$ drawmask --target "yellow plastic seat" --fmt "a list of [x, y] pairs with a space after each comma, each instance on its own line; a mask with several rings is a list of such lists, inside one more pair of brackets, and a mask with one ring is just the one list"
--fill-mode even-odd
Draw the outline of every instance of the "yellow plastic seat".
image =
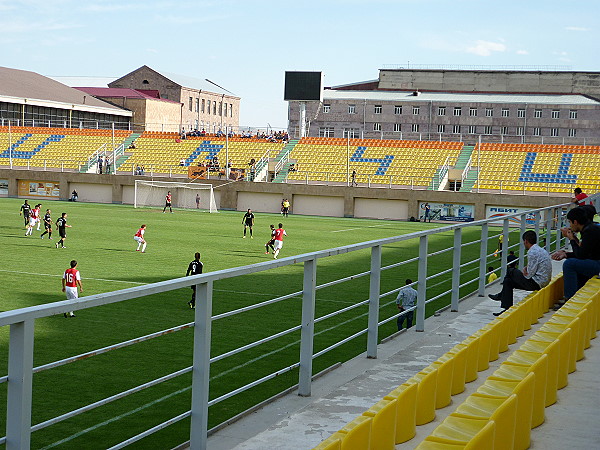
[[459, 406], [450, 416], [454, 417], [469, 418], [477, 418], [495, 421], [497, 431], [494, 438], [494, 450], [512, 450], [515, 436], [517, 403], [517, 395], [513, 394], [507, 397], [497, 397], [474, 393], [467, 398], [464, 403]]
[[361, 415], [342, 428], [338, 433], [342, 439], [341, 446], [341, 450], [364, 450], [370, 448], [371, 430], [373, 418]]
[[466, 379], [467, 361], [468, 347], [459, 345], [453, 348], [441, 357], [438, 359], [443, 362], [446, 358], [452, 358], [454, 361], [452, 380], [451, 395], [456, 395], [464, 391]]
[[568, 373], [572, 373], [576, 370], [577, 352], [579, 336], [578, 329], [579, 318], [577, 318], [571, 322], [560, 323], [547, 321], [540, 329], [539, 331], [541, 331], [559, 334], [568, 329], [572, 330], [571, 331], [569, 342], [569, 346]]
[[394, 450], [395, 446], [395, 440], [397, 417], [396, 419], [397, 409], [397, 399], [385, 399], [385, 397], [362, 414], [373, 419], [371, 430], [370, 450]]
[[391, 400], [396, 400], [396, 407], [395, 444], [400, 444], [413, 438], [416, 433], [416, 421], [417, 399], [418, 385], [414, 383], [404, 383], [384, 397], [384, 399]]
[[414, 383], [418, 385], [417, 394], [416, 419], [416, 425], [422, 425], [428, 423], [434, 420], [435, 416], [437, 377], [437, 369], [433, 367], [429, 366], [409, 379], [406, 383]]
[[454, 368], [454, 358], [446, 358], [443, 360], [438, 359], [431, 365], [437, 369], [437, 375], [436, 377], [437, 381], [436, 385], [435, 404], [436, 409], [440, 409], [446, 407], [451, 403], [453, 374]]
[[341, 450], [341, 445], [342, 439], [338, 432], [323, 441], [312, 450]]
[[452, 416], [452, 415], [447, 418], [436, 428], [432, 434], [424, 439], [416, 448], [420, 450], [453, 450], [457, 449], [472, 450], [494, 450], [494, 445], [496, 424], [493, 420], [489, 420]]
[[550, 343], [556, 341], [558, 342], [559, 352], [559, 361], [557, 377], [557, 389], [562, 389], [568, 385], [568, 372], [570, 356], [569, 354], [571, 346], [570, 342], [572, 331], [570, 327], [560, 333], [556, 333], [547, 331], [539, 330], [529, 339], [533, 341], [546, 342]]

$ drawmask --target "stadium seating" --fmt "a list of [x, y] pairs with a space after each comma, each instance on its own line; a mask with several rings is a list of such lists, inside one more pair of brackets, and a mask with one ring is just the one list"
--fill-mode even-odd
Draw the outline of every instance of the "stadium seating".
[[[12, 141], [12, 158], [13, 166], [40, 167], [69, 169], [76, 170], [97, 150], [104, 146], [108, 150], [112, 150], [113, 137], [111, 130], [29, 127], [12, 127], [9, 134], [8, 127], [0, 127], [0, 165], [9, 165], [9, 146]], [[119, 145], [130, 133], [129, 131], [114, 131], [115, 146]]]
[[357, 183], [376, 183], [415, 186], [428, 186], [436, 172], [449, 157], [449, 165], [455, 164], [463, 144], [455, 142], [413, 141], [398, 140], [352, 139], [348, 143], [346, 139], [306, 137], [301, 139], [291, 152], [290, 158], [297, 161], [297, 171], [288, 175], [288, 180], [348, 182], [348, 172], [357, 171]]
[[[437, 426], [416, 448], [422, 450], [463, 449], [526, 449], [530, 447], [530, 430], [545, 422], [544, 409], [557, 401], [557, 390], [567, 386], [567, 374], [575, 370], [575, 361], [584, 358], [584, 352], [600, 328], [600, 278], [593, 278], [572, 298], [503, 362], [484, 383]], [[495, 350], [506, 351], [511, 343], [550, 309], [554, 302], [562, 296], [562, 274], [558, 274], [544, 289], [532, 293], [501, 316], [490, 323], [393, 391], [356, 419], [319, 445], [314, 449], [343, 448], [363, 449], [382, 448], [393, 448], [389, 440], [391, 434], [395, 435], [395, 445], [409, 441], [415, 436], [415, 426], [429, 422], [434, 418], [436, 410], [447, 405], [448, 382], [454, 386], [452, 396], [460, 391], [460, 382], [474, 378], [468, 368], [478, 365], [480, 371], [488, 367], [481, 362], [481, 354], [488, 362], [497, 357]], [[352, 445], [347, 441], [351, 434], [361, 438]], [[440, 393], [444, 401], [435, 401]], [[447, 373], [441, 378], [438, 371]]]
[[479, 181], [474, 187], [481, 189], [490, 189], [539, 191], [555, 193], [562, 193], [571, 192], [576, 185], [588, 190], [597, 190], [600, 185], [600, 174], [597, 169], [600, 164], [600, 146], [518, 144], [499, 144], [483, 143], [476, 146], [472, 156], [472, 166], [480, 166]]
[[[132, 172], [137, 165], [144, 166], [146, 172], [181, 174], [187, 174], [189, 165], [204, 165], [217, 155], [220, 166], [224, 167], [227, 153], [232, 168], [248, 168], [249, 161], [253, 158], [257, 161], [269, 152], [271, 157], [278, 155], [284, 144], [271, 142], [263, 139], [249, 138], [251, 139], [233, 138], [228, 139], [228, 149], [226, 153], [226, 139], [222, 137], [211, 136], [199, 137], [190, 137], [182, 140], [177, 133], [168, 133], [145, 132], [135, 141], [135, 149], [125, 150], [132, 155], [119, 167], [119, 171]], [[181, 160], [184, 160], [184, 166], [180, 165]]]

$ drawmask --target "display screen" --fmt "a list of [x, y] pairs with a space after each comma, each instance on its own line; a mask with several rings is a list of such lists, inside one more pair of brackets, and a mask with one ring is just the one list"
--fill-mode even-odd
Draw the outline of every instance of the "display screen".
[[285, 75], [284, 101], [322, 101], [322, 72], [308, 72], [286, 71]]

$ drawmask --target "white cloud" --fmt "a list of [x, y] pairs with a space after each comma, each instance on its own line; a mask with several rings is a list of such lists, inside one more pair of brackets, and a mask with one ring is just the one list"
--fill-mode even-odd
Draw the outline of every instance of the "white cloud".
[[490, 56], [494, 52], [502, 52], [506, 51], [506, 46], [502, 43], [479, 40], [477, 40], [474, 46], [468, 47], [466, 51], [480, 56]]
[[517, 49], [516, 54], [521, 55], [527, 55], [530, 53], [526, 50], [518, 50]]
[[589, 28], [574, 26], [568, 26], [564, 29], [568, 31], [573, 31], [584, 32], [589, 31]]

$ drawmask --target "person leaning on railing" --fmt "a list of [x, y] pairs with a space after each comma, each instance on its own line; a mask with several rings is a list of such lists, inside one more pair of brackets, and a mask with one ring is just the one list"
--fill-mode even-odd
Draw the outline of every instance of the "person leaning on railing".
[[[552, 259], [559, 261], [565, 259], [563, 265], [564, 287], [564, 298], [555, 305], [555, 310], [559, 308], [568, 300], [593, 276], [600, 274], [600, 226], [592, 221], [597, 211], [592, 205], [575, 207], [567, 213], [567, 218], [571, 226], [561, 229], [562, 235], [570, 241], [572, 251], [559, 250], [552, 255]], [[580, 232], [580, 239], [575, 235]]]

